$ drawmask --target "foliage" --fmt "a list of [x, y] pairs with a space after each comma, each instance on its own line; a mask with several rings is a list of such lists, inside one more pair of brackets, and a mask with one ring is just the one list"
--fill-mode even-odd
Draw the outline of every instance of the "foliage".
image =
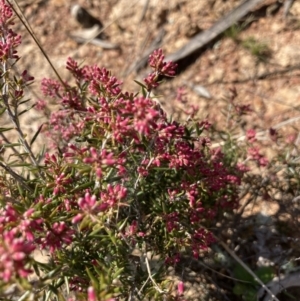
[[[67, 59], [66, 67], [74, 80], [65, 82], [60, 79], [43, 79], [41, 85], [45, 99], [36, 101], [34, 106], [48, 118], [48, 123], [40, 126], [31, 139], [24, 133], [20, 117], [33, 109], [24, 91], [35, 80], [26, 70], [17, 75], [12, 69], [19, 59], [17, 50], [22, 38], [13, 31], [13, 12], [8, 2], [0, 0], [0, 19], [1, 27], [0, 58], [1, 80], [0, 119], [8, 117], [10, 124], [0, 128], [1, 142], [0, 172], [0, 298], [9, 299], [17, 296], [22, 300], [177, 300], [184, 300], [184, 282], [179, 280], [177, 291], [168, 275], [168, 268], [178, 266], [182, 258], [191, 257], [197, 259], [217, 241], [213, 232], [224, 218], [238, 212], [241, 198], [249, 194], [252, 201], [259, 194], [269, 198], [275, 189], [297, 195], [299, 188], [299, 176], [294, 140], [283, 145], [283, 152], [271, 161], [264, 156], [258, 132], [252, 128], [246, 130], [243, 139], [236, 138], [237, 127], [243, 128], [243, 118], [251, 113], [251, 105], [237, 102], [237, 91], [233, 88], [228, 99], [227, 126], [221, 129], [209, 120], [196, 120], [196, 107], [189, 107], [179, 95], [189, 118], [180, 122], [169, 118], [151, 92], [159, 86], [163, 78], [175, 76], [176, 64], [164, 61], [162, 49], [155, 50], [149, 57], [149, 65], [153, 71], [139, 84], [140, 92], [123, 91], [121, 82], [106, 69], [97, 65], [81, 66], [71, 58]], [[234, 266], [233, 275], [237, 281], [232, 292], [245, 300], [254, 300], [258, 284], [241, 266]], [[265, 48], [250, 39], [242, 45], [258, 56], [265, 55]], [[272, 268], [256, 268], [256, 273], [265, 283], [274, 276]], [[270, 128], [268, 132], [271, 140], [278, 145], [282, 142], [278, 130]], [[33, 148], [40, 134], [49, 140], [35, 153]], [[46, 98], [51, 98], [61, 107], [57, 110], [49, 112]], [[216, 263], [233, 267], [224, 255]], [[35, 254], [42, 251], [47, 262], [41, 262]], [[9, 137], [15, 133], [18, 137], [14, 141]]]
[[[204, 131], [209, 127], [206, 121], [200, 122], [192, 119], [183, 124], [170, 120], [157, 102], [151, 98], [151, 90], [159, 85], [159, 77], [174, 76], [176, 65], [165, 61], [161, 50], [156, 50], [149, 58], [149, 64], [153, 71], [141, 84], [142, 95], [122, 91], [121, 84], [107, 69], [96, 66], [80, 66], [70, 57], [66, 66], [73, 76], [74, 84], [48, 79], [42, 80], [42, 90], [45, 96], [53, 98], [61, 105], [61, 109], [51, 113], [48, 126], [44, 131], [51, 141], [51, 151], [34, 154], [31, 147], [42, 130], [38, 130], [29, 143], [18, 118], [30, 109], [20, 110], [26, 102], [24, 90], [33, 80], [26, 70], [19, 76], [13, 75], [12, 66], [18, 61], [17, 48], [21, 42], [21, 37], [12, 31], [12, 10], [5, 1], [0, 1], [2, 38], [0, 63], [2, 74], [1, 112], [8, 115], [14, 126], [3, 131], [17, 130], [19, 137], [18, 144], [3, 143], [3, 148], [11, 148], [12, 154], [1, 161], [4, 172], [2, 177], [1, 238], [0, 289], [9, 295], [9, 284], [16, 283], [22, 292], [37, 300], [48, 300], [56, 296], [59, 300], [74, 299], [104, 300], [109, 298], [136, 299], [153, 298], [158, 301], [168, 296], [169, 300], [180, 300], [183, 286], [178, 289], [179, 293], [172, 292], [172, 283], [166, 279], [166, 268], [179, 262], [181, 254], [189, 254], [197, 258], [201, 250], [206, 248], [215, 240], [209, 229], [214, 223], [214, 218], [226, 211], [237, 207], [238, 189], [243, 173], [241, 166], [225, 158], [220, 149], [210, 149]], [[50, 258], [46, 263], [41, 263], [32, 255], [35, 250], [45, 250]], [[39, 100], [35, 107], [45, 111], [45, 102]], [[16, 150], [17, 145], [23, 147], [24, 153]], [[28, 280], [34, 271], [35, 281]]]

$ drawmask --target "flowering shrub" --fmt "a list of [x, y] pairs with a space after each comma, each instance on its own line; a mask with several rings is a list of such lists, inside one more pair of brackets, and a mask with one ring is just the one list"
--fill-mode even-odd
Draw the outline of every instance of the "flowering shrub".
[[[177, 293], [172, 290], [172, 283], [166, 278], [168, 265], [175, 266], [183, 254], [198, 258], [200, 251], [206, 249], [215, 240], [210, 230], [219, 215], [238, 206], [238, 190], [245, 168], [234, 160], [228, 159], [219, 148], [210, 148], [209, 140], [204, 134], [209, 128], [209, 123], [191, 119], [184, 124], [169, 120], [162, 108], [151, 96], [151, 90], [159, 85], [162, 77], [175, 75], [176, 65], [165, 61], [161, 50], [155, 50], [148, 60], [153, 71], [140, 85], [142, 91], [139, 95], [123, 91], [119, 80], [110, 74], [108, 70], [95, 66], [80, 66], [71, 57], [67, 61], [67, 68], [73, 76], [75, 84], [49, 79], [42, 80], [42, 91], [45, 96], [55, 99], [62, 107], [59, 111], [51, 113], [48, 125], [43, 131], [51, 141], [49, 152], [34, 154], [31, 149], [41, 127], [29, 143], [19, 121], [19, 108], [25, 103], [24, 88], [34, 80], [25, 70], [19, 77], [11, 75], [11, 66], [19, 60], [16, 50], [22, 39], [12, 31], [12, 10], [9, 4], [0, 0], [0, 18], [1, 26], [0, 61], [2, 76], [1, 114], [7, 114], [18, 133], [20, 144], [25, 150], [17, 155], [18, 160], [13, 162], [2, 160], [0, 164], [4, 172], [1, 178], [0, 243], [0, 290], [9, 295], [10, 284], [16, 282], [21, 293], [35, 300], [47, 300], [53, 295], [62, 300], [110, 300], [128, 299], [183, 300], [184, 283], [179, 283]], [[33, 255], [33, 250], [44, 250], [48, 256], [47, 263], [39, 262]], [[266, 164], [254, 148], [250, 155], [262, 165]], [[39, 100], [36, 107], [45, 111], [45, 101]], [[3, 144], [15, 152], [15, 144]], [[22, 173], [13, 166], [23, 167]], [[34, 275], [34, 280], [27, 278]]]

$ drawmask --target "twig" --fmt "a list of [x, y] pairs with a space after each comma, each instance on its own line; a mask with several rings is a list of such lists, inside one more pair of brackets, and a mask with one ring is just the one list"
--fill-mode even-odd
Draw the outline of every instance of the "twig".
[[265, 301], [271, 301], [274, 294], [278, 294], [283, 291], [291, 287], [298, 287], [299, 289], [300, 277], [300, 273], [298, 272], [296, 273], [292, 273], [281, 277], [277, 277], [272, 280], [267, 284], [271, 291], [273, 292], [272, 297], [267, 295], [268, 296], [263, 297], [264, 295], [263, 289], [261, 289], [258, 293], [258, 297], [260, 297], [260, 300]]
[[283, 18], [287, 18], [287, 17], [292, 6], [294, 2], [294, 0], [285, 0], [283, 12]]
[[261, 80], [271, 77], [284, 74], [289, 72], [292, 71], [300, 69], [300, 64], [295, 64], [295, 65], [285, 68], [281, 70], [277, 70], [270, 72], [266, 72], [256, 76], [248, 78], [229, 81], [218, 80], [210, 83], [205, 83], [205, 86], [210, 86], [218, 84], [242, 84], [250, 81]]
[[157, 284], [153, 278], [151, 274], [151, 271], [149, 263], [147, 256], [147, 255], [145, 252], [144, 255], [143, 255], [145, 259], [146, 267], [147, 267], [148, 275], [151, 281], [152, 282], [159, 293], [163, 294], [166, 293], [162, 290], [160, 288]]
[[[300, 116], [298, 116], [281, 122], [275, 125], [270, 127], [270, 128], [277, 129], [281, 128], [286, 125], [296, 122], [300, 120]], [[268, 130], [264, 130], [266, 131], [261, 131], [256, 134], [256, 138], [259, 140], [264, 140], [259, 138], [265, 136], [268, 132]], [[232, 137], [238, 141], [242, 141], [246, 140], [246, 135], [236, 135]], [[217, 147], [222, 146], [226, 143], [223, 141], [221, 142], [215, 143], [210, 146], [214, 148]]]
[[[39, 165], [27, 141], [19, 123], [19, 120], [17, 116], [17, 108], [15, 108], [15, 112], [12, 112], [11, 108], [8, 102], [8, 90], [7, 83], [5, 83], [3, 87], [2, 95], [2, 99], [6, 107], [6, 110], [9, 117], [19, 135], [19, 138], [23, 147], [28, 154], [30, 158], [33, 165], [38, 168], [38, 172], [41, 177], [43, 178], [43, 176], [39, 169]], [[6, 68], [6, 64], [3, 64], [4, 68], [4, 72]]]
[[192, 39], [184, 46], [174, 53], [166, 57], [166, 61], [174, 61], [172, 62], [178, 61], [190, 55], [205, 46], [219, 35], [229, 28], [236, 22], [249, 13], [255, 6], [259, 4], [263, 0], [245, 0], [239, 5], [231, 11], [218, 21], [211, 27], [207, 30], [198, 34]]
[[252, 277], [253, 275], [254, 280], [260, 284], [265, 291], [269, 294], [272, 299], [272, 300], [279, 301], [279, 300], [272, 292], [257, 276], [240, 258], [236, 255], [234, 251], [233, 251], [222, 241], [215, 236], [215, 237], [222, 246], [229, 254], [229, 255], [237, 261]]
[[143, 9], [139, 22], [142, 22], [145, 17], [149, 4], [150, 0], [146, 0], [144, 5]]
[[[3, 134], [5, 133], [1, 132], [0, 135], [5, 143], [10, 144], [12, 143], [8, 140], [8, 138]], [[18, 151], [17, 150], [14, 146], [12, 146], [10, 147], [16, 156], [17, 156], [21, 159], [22, 158]]]
[[26, 184], [26, 180], [15, 172], [8, 166], [1, 162], [0, 163], [0, 167], [1, 167], [7, 172], [18, 182], [26, 189], [32, 193], [33, 193], [33, 189]]

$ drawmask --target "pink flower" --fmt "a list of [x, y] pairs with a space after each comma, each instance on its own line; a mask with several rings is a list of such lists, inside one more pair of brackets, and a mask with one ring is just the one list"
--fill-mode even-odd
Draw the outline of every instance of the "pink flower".
[[149, 91], [159, 86], [159, 83], [157, 81], [158, 75], [156, 73], [153, 73], [149, 74], [145, 79], [144, 77], [144, 81], [146, 85], [147, 90]]
[[88, 297], [88, 301], [97, 301], [97, 298], [95, 290], [93, 287], [89, 287], [87, 291]]
[[132, 236], [136, 234], [138, 228], [138, 224], [136, 220], [132, 221], [131, 225], [130, 225], [128, 230], [126, 234], [128, 236]]
[[11, 278], [15, 275], [22, 277], [28, 276], [32, 271], [26, 267], [27, 260], [32, 252], [35, 248], [33, 244], [29, 242], [24, 238], [20, 236], [19, 230], [16, 228], [11, 229], [13, 230], [6, 231], [1, 235], [0, 240], [0, 277], [6, 282], [10, 281]]
[[69, 57], [67, 60], [66, 69], [68, 69], [73, 75], [77, 80], [78, 81], [82, 79], [84, 75], [83, 68], [81, 68], [79, 67], [77, 62], [73, 59]]
[[110, 184], [106, 187], [108, 188], [100, 193], [100, 197], [102, 202], [107, 204], [110, 208], [117, 204], [125, 198], [127, 194], [127, 189], [121, 185], [119, 184], [117, 184], [113, 186]]
[[269, 163], [268, 159], [263, 156], [260, 152], [258, 147], [253, 147], [248, 149], [248, 154], [250, 155], [251, 159], [256, 161], [257, 162], [259, 166], [267, 166]]
[[57, 195], [65, 192], [65, 187], [66, 189], [67, 185], [71, 183], [73, 181], [70, 178], [63, 173], [60, 174], [55, 176], [55, 186], [53, 192], [54, 195]]
[[178, 65], [172, 62], [164, 62], [164, 58], [165, 58], [163, 54], [162, 49], [158, 49], [154, 51], [153, 52], [149, 57], [149, 64], [154, 70], [163, 75], [172, 77], [173, 76], [175, 75], [175, 70], [177, 66]]
[[51, 252], [52, 254], [55, 250], [60, 248], [63, 244], [67, 245], [71, 244], [73, 240], [74, 230], [68, 227], [68, 225], [64, 222], [55, 222], [52, 226], [46, 233], [45, 237], [41, 237], [41, 244], [43, 248], [49, 247]]
[[184, 291], [184, 283], [181, 281], [179, 281], [177, 288], [177, 292], [179, 296], [183, 295]]
[[26, 83], [30, 81], [34, 80], [34, 77], [30, 76], [27, 70], [24, 70], [22, 74], [21, 75], [23, 82]]
[[248, 131], [247, 129], [246, 136], [248, 141], [252, 143], [256, 141], [256, 131], [253, 129], [249, 129]]
[[35, 108], [37, 110], [42, 111], [46, 108], [46, 104], [47, 105], [45, 100], [37, 100]]
[[1, 0], [0, 3], [0, 23], [2, 26], [8, 22], [9, 22], [13, 14], [11, 7], [8, 4], [7, 5], [5, 0]]
[[84, 79], [89, 82], [89, 89], [92, 94], [96, 96], [102, 96], [104, 92], [108, 96], [115, 96], [119, 95], [121, 91], [120, 86], [122, 83], [118, 81], [116, 77], [110, 75], [110, 72], [104, 68], [100, 68], [96, 65], [93, 66], [86, 66], [81, 70], [84, 74]]
[[43, 93], [45, 96], [49, 96], [53, 98], [58, 97], [60, 97], [60, 91], [62, 88], [61, 84], [59, 81], [51, 79], [49, 79], [43, 78], [41, 84], [41, 89]]

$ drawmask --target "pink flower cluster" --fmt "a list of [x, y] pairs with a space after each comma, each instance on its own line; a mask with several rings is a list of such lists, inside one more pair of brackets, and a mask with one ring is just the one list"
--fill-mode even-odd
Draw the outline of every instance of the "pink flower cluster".
[[82, 211], [74, 217], [72, 221], [74, 223], [78, 223], [86, 215], [90, 216], [91, 220], [95, 220], [94, 216], [97, 216], [99, 212], [104, 212], [112, 208], [113, 208], [126, 198], [127, 193], [127, 189], [121, 185], [117, 184], [113, 186], [109, 184], [106, 189], [101, 191], [100, 196], [101, 201], [97, 201], [97, 197], [95, 195], [91, 196], [89, 192], [86, 192], [85, 196], [78, 200], [79, 209]]
[[157, 72], [162, 75], [167, 76], [175, 76], [175, 72], [177, 65], [170, 61], [171, 62], [166, 62], [164, 61], [165, 55], [164, 57], [162, 49], [156, 49], [149, 57], [149, 65]]
[[164, 61], [164, 57], [162, 49], [156, 49], [149, 57], [149, 65], [155, 70], [147, 76], [144, 80], [147, 90], [150, 91], [154, 88], [155, 88], [159, 85], [158, 80], [160, 75], [161, 76], [171, 77], [175, 76], [177, 65], [172, 62], [166, 62]]
[[[39, 204], [45, 208], [45, 215], [52, 210], [64, 215], [69, 222], [55, 221], [45, 225], [46, 235], [39, 237], [41, 246], [49, 248], [52, 253], [74, 242], [78, 230], [80, 235], [89, 237], [89, 230], [103, 238], [109, 232], [113, 240], [120, 239], [119, 243], [133, 246], [144, 243], [161, 251], [166, 257], [166, 264], [174, 264], [179, 263], [182, 249], [187, 249], [196, 257], [214, 241], [212, 234], [203, 228], [202, 224], [209, 225], [219, 213], [236, 207], [238, 203], [237, 192], [245, 168], [227, 164], [221, 149], [210, 149], [210, 139], [202, 135], [204, 130], [208, 130], [211, 124], [207, 121], [183, 124], [170, 120], [157, 102], [150, 98], [152, 88], [157, 87], [160, 76], [174, 76], [176, 65], [171, 62], [164, 62], [164, 56], [160, 48], [150, 56], [149, 62], [154, 71], [145, 79], [147, 92], [140, 96], [121, 91], [121, 83], [104, 68], [96, 66], [80, 66], [70, 57], [67, 62], [67, 68], [75, 78], [77, 86], [73, 87], [51, 80], [44, 80], [42, 86], [45, 95], [55, 98], [62, 109], [51, 114], [48, 130], [56, 144], [62, 147], [59, 155], [45, 154], [45, 172], [48, 180], [45, 192], [48, 198], [39, 197]], [[107, 250], [96, 243], [88, 245], [89, 249], [85, 254], [100, 254], [105, 258]], [[70, 281], [76, 290], [76, 276], [82, 285], [77, 285], [77, 290], [87, 288], [87, 279], [80, 275], [74, 275]], [[104, 219], [107, 232], [97, 227]], [[91, 300], [96, 300], [95, 292], [90, 288], [89, 295]], [[93, 264], [96, 258], [88, 258], [86, 264]], [[197, 108], [191, 108], [190, 114], [194, 114]]]
[[263, 167], [268, 165], [269, 163], [268, 159], [260, 153], [260, 150], [258, 146], [254, 146], [253, 143], [257, 141], [256, 136], [256, 131], [253, 129], [249, 129], [246, 134], [247, 141], [248, 140], [251, 144], [252, 145], [248, 150], [248, 154], [250, 157], [250, 159], [256, 161], [258, 165], [259, 166]]
[[10, 6], [10, 5], [7, 4], [5, 0], [0, 0], [0, 23], [1, 27], [8, 26], [6, 25], [11, 24], [12, 20], [13, 12]]
[[36, 247], [35, 242], [34, 232], [41, 230], [42, 219], [31, 219], [31, 216], [34, 210], [29, 210], [22, 215], [18, 213], [12, 205], [9, 202], [5, 207], [0, 210], [0, 277], [6, 282], [10, 281], [14, 277], [27, 277], [32, 271], [27, 265], [31, 254]]
[[0, 29], [2, 40], [1, 38], [0, 45], [0, 61], [4, 63], [9, 59], [17, 59], [19, 58], [17, 54], [16, 48], [21, 44], [21, 36], [16, 34], [11, 28], [8, 27], [13, 24], [12, 21], [12, 17], [13, 13], [11, 7], [7, 4], [5, 0], [1, 0], [0, 3]]
[[5, 231], [1, 234], [0, 243], [0, 276], [3, 281], [6, 282], [10, 281], [13, 276], [23, 277], [27, 277], [32, 271], [25, 267], [29, 256], [35, 248], [35, 247], [31, 242], [27, 241], [24, 237], [20, 236], [20, 232], [16, 227], [11, 230]]
[[55, 222], [48, 230], [45, 234], [40, 240], [40, 244], [42, 248], [49, 248], [49, 249], [52, 254], [55, 250], [59, 249], [64, 245], [69, 245], [71, 244], [73, 240], [74, 230], [73, 230], [64, 222]]
[[257, 147], [252, 147], [248, 149], [248, 153], [251, 159], [256, 161], [258, 165], [263, 167], [268, 165], [269, 163], [268, 159], [260, 153], [260, 149]]

